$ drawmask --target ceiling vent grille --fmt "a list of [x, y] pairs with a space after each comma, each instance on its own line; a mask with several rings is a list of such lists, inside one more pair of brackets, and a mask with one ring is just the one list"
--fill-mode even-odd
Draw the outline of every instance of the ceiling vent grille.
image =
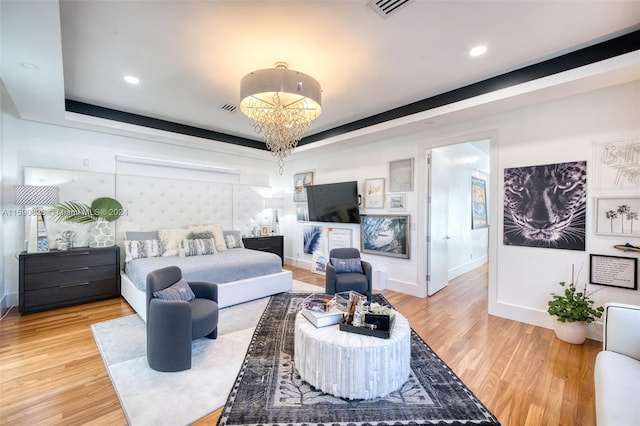
[[219, 106], [219, 108], [220, 110], [232, 113], [236, 111], [238, 107], [239, 106], [228, 103], [226, 103]]
[[408, 4], [411, 0], [370, 0], [368, 5], [380, 15], [385, 18], [396, 12], [400, 9]]

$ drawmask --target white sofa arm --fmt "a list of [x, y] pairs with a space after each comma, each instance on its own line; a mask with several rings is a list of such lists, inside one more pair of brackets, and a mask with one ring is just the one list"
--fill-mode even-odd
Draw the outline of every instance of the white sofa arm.
[[640, 360], [640, 306], [616, 303], [608, 303], [605, 307], [604, 325], [603, 332], [603, 349], [609, 351], [615, 352]]

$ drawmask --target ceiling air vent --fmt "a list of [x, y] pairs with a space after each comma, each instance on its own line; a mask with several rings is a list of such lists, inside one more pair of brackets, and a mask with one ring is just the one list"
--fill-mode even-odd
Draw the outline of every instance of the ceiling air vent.
[[235, 112], [238, 107], [237, 105], [229, 104], [230, 103], [226, 103], [219, 106], [219, 108], [220, 110], [232, 113]]
[[370, 0], [368, 5], [380, 15], [385, 18], [396, 12], [401, 8], [407, 5], [411, 0]]

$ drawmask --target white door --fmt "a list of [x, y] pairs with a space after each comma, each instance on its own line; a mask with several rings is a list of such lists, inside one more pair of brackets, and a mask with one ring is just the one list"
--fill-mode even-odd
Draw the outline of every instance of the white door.
[[451, 160], [444, 149], [437, 148], [428, 151], [426, 180], [427, 196], [427, 222], [426, 226], [427, 232], [427, 295], [430, 296], [448, 285], [448, 208], [449, 202], [448, 171]]

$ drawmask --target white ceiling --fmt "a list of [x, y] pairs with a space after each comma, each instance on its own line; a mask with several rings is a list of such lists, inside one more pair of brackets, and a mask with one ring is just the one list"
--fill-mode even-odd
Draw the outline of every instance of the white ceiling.
[[[239, 104], [240, 79], [251, 71], [272, 67], [276, 61], [286, 61], [290, 68], [312, 75], [322, 85], [322, 114], [308, 133], [320, 132], [545, 60], [637, 29], [640, 22], [640, 1], [412, 1], [384, 19], [368, 5], [368, 0], [275, 1], [209, 0], [137, 1], [60, 0], [26, 1], [2, 0], [0, 10], [2, 21], [2, 79], [22, 118], [117, 133], [136, 134], [180, 143], [185, 137], [63, 112], [65, 98], [260, 141], [239, 109], [234, 114], [218, 109], [223, 104]], [[314, 143], [306, 150], [361, 136], [376, 130], [381, 135], [404, 133], [422, 128], [427, 120], [432, 127], [511, 107], [640, 78], [638, 50], [632, 54], [550, 78], [472, 100], [470, 104], [420, 114]], [[482, 57], [470, 57], [469, 49], [483, 43], [489, 50]], [[133, 87], [122, 80], [127, 73], [140, 78], [140, 84]], [[38, 70], [25, 69], [23, 64], [34, 64]]]

